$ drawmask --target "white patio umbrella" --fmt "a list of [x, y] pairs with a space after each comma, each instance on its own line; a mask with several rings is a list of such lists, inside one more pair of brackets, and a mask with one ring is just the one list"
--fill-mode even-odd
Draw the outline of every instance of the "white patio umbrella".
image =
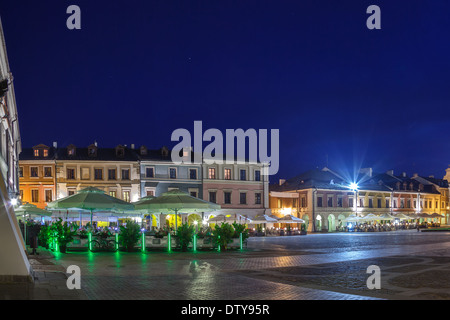
[[288, 214], [284, 216], [280, 218], [279, 218], [277, 222], [280, 223], [286, 223], [290, 224], [295, 223], [302, 223], [306, 222], [304, 220], [294, 216], [290, 214]]
[[357, 222], [361, 221], [361, 218], [353, 214], [344, 219], [345, 222]]
[[266, 215], [258, 215], [251, 219], [251, 220], [253, 224], [270, 223], [277, 223], [278, 221], [279, 220]]
[[226, 223], [224, 222], [230, 223], [235, 222], [241, 224], [251, 223], [254, 221], [242, 215], [238, 214], [227, 214], [229, 215], [224, 214], [220, 214], [216, 216], [211, 218], [206, 222], [211, 223]]
[[377, 218], [379, 217], [371, 213], [363, 217], [361, 217], [359, 221], [371, 221], [380, 220]]
[[375, 220], [387, 220], [392, 221], [390, 220], [395, 220], [395, 217], [387, 213], [384, 214], [380, 216], [377, 216], [379, 217]]
[[395, 218], [402, 220], [410, 220], [415, 218], [406, 215], [402, 213], [397, 213], [399, 214], [394, 215], [394, 219]]

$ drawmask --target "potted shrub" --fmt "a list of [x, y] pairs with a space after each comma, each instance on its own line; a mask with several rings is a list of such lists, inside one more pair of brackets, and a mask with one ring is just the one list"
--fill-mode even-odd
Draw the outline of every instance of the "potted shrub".
[[126, 251], [130, 252], [134, 250], [134, 247], [139, 240], [140, 236], [140, 226], [135, 222], [131, 220], [126, 220], [126, 225], [124, 225], [120, 226], [119, 240], [119, 244], [124, 247]]
[[219, 246], [221, 250], [227, 250], [228, 244], [232, 242], [233, 241], [232, 239], [235, 231], [232, 225], [231, 225], [227, 223], [223, 223], [222, 225], [216, 225], [214, 230], [213, 233], [214, 242]]
[[71, 226], [69, 226], [66, 221], [63, 223], [61, 218], [57, 221], [52, 223], [52, 224], [49, 229], [50, 233], [49, 239], [52, 240], [56, 241], [59, 247], [59, 250], [62, 254], [66, 252], [67, 244], [73, 241], [73, 236], [76, 235], [76, 230], [73, 230]]
[[39, 242], [44, 248], [48, 249], [49, 247], [50, 230], [49, 226], [45, 224], [46, 225], [41, 226], [40, 233], [39, 231], [38, 238]]
[[240, 234], [242, 233], [242, 239], [244, 243], [249, 237], [249, 233], [248, 230], [245, 225], [239, 224], [234, 222], [232, 225], [233, 225], [235, 231], [234, 234], [233, 238], [240, 238]]
[[302, 223], [301, 226], [300, 231], [300, 235], [307, 235], [307, 233], [306, 224]]
[[193, 240], [193, 236], [195, 232], [194, 226], [193, 226], [186, 223], [183, 224], [177, 228], [177, 233], [176, 235], [178, 239], [178, 245], [181, 249], [181, 250], [185, 252], [192, 241]]

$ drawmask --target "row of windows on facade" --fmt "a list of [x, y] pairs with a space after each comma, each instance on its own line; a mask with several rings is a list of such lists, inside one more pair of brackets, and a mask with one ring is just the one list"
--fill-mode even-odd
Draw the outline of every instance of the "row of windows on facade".
[[[39, 189], [32, 189], [31, 192], [31, 202], [36, 203], [40, 202], [41, 201]], [[52, 202], [53, 200], [53, 191], [49, 189], [45, 190], [44, 191], [44, 201], [47, 202]], [[122, 199], [127, 202], [131, 201], [130, 191], [123, 191], [122, 194]], [[109, 195], [113, 197], [117, 197], [117, 195], [116, 191], [109, 191]], [[76, 193], [76, 191], [74, 190], [68, 190], [68, 196], [70, 196]], [[20, 190], [20, 198], [23, 199], [23, 190]]]
[[[417, 200], [412, 201], [412, 203], [410, 199], [400, 199], [400, 207], [397, 199], [393, 199], [392, 208], [417, 208]], [[420, 200], [420, 207], [432, 209], [433, 207], [433, 200]], [[332, 197], [327, 197], [327, 207], [334, 207], [334, 202]], [[318, 196], [316, 206], [318, 207], [323, 207], [323, 197]], [[343, 207], [343, 199], [338, 197], [336, 203], [336, 207]], [[307, 207], [306, 198], [301, 198], [300, 207]], [[374, 208], [374, 203], [373, 199], [369, 198], [367, 207]], [[353, 198], [348, 198], [348, 207], [351, 208], [354, 206]], [[364, 207], [364, 198], [359, 199], [358, 207]], [[382, 199], [377, 199], [377, 208], [382, 208]], [[385, 208], [390, 208], [390, 200], [386, 198], [385, 203]], [[449, 204], [443, 201], [441, 202], [441, 208], [446, 208]], [[297, 199], [293, 199], [293, 207], [297, 207]], [[435, 201], [435, 209], [439, 209], [439, 201]], [[281, 208], [282, 206], [281, 200], [278, 201], [278, 207]]]
[[[230, 191], [224, 191], [223, 194], [223, 203], [226, 204], [231, 204], [231, 200], [232, 192]], [[247, 204], [247, 193], [245, 192], [240, 192], [239, 195], [239, 204]], [[215, 203], [217, 203], [217, 191], [209, 191], [209, 201]], [[256, 192], [254, 193], [255, 197], [255, 204], [261, 204], [261, 194], [260, 192]]]
[[[94, 171], [94, 180], [103, 180], [103, 169], [97, 167]], [[146, 167], [146, 178], [155, 178], [155, 167]], [[72, 168], [67, 168], [67, 179], [76, 179], [76, 169]], [[216, 172], [216, 168], [208, 168], [208, 179], [217, 179]], [[232, 180], [232, 173], [230, 168], [224, 168], [224, 180]], [[189, 169], [189, 179], [195, 180], [198, 179], [197, 169]], [[116, 169], [108, 169], [108, 180], [116, 180]], [[122, 180], [130, 180], [130, 169], [122, 169]], [[39, 172], [38, 167], [30, 167], [30, 177], [39, 177]], [[43, 176], [49, 178], [53, 176], [51, 167], [44, 167]], [[177, 179], [177, 172], [176, 168], [169, 168], [169, 179]], [[247, 170], [243, 169], [240, 169], [240, 181], [247, 181]], [[82, 179], [89, 179], [89, 168], [83, 168], [81, 173]], [[261, 175], [260, 170], [255, 170], [254, 175], [254, 181], [261, 181]], [[19, 176], [23, 178], [23, 167], [19, 167]]]
[[[146, 167], [146, 178], [155, 178], [155, 167]], [[208, 179], [217, 179], [216, 168], [208, 168]], [[224, 180], [232, 180], [232, 170], [228, 168], [224, 168]], [[239, 174], [239, 180], [244, 181], [248, 180], [247, 177], [247, 169], [240, 169]], [[197, 179], [197, 169], [189, 169], [189, 179]], [[169, 178], [174, 179], [178, 176], [175, 168], [169, 168]], [[261, 174], [260, 170], [254, 170], [254, 181], [261, 181]]]
[[[94, 169], [94, 180], [103, 180], [103, 169]], [[121, 180], [130, 180], [130, 169], [121, 169]], [[68, 168], [67, 173], [66, 179], [76, 179], [76, 169]], [[49, 178], [53, 177], [52, 168], [50, 167], [44, 167], [43, 174], [44, 177]], [[36, 178], [39, 177], [39, 172], [38, 167], [30, 167], [30, 177]], [[116, 173], [116, 169], [108, 169], [108, 180], [117, 180]], [[81, 173], [81, 179], [90, 179], [89, 169], [87, 168], [82, 168]], [[19, 167], [19, 177], [24, 177], [23, 171], [23, 167]]]

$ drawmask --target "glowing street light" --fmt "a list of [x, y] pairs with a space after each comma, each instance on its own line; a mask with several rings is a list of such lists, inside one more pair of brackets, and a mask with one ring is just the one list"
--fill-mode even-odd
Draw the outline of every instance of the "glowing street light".
[[357, 190], [358, 188], [358, 184], [353, 182], [351, 183], [350, 184], [350, 189], [353, 190]]

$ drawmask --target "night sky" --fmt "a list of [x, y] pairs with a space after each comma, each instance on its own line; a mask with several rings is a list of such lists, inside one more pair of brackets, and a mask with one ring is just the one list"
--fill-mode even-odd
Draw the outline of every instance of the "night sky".
[[[183, 127], [193, 132], [194, 120], [202, 120], [204, 129], [280, 129], [280, 172], [270, 180], [291, 177], [310, 169], [327, 165], [336, 170], [349, 171], [361, 167], [372, 167], [378, 172], [394, 169], [395, 173], [430, 175], [442, 178], [450, 162], [450, 1], [327, 1], [323, 0], [267, 1], [147, 1], [43, 1], [1, 0], [0, 10], [14, 82], [23, 146], [28, 147], [41, 143], [48, 144], [87, 146], [96, 140], [101, 147], [112, 147], [122, 144], [159, 148], [163, 145], [173, 146], [170, 137], [173, 130]], [[368, 30], [366, 8], [373, 3], [381, 8], [381, 30]], [[75, 4], [81, 8], [81, 30], [67, 30], [67, 6]]]

